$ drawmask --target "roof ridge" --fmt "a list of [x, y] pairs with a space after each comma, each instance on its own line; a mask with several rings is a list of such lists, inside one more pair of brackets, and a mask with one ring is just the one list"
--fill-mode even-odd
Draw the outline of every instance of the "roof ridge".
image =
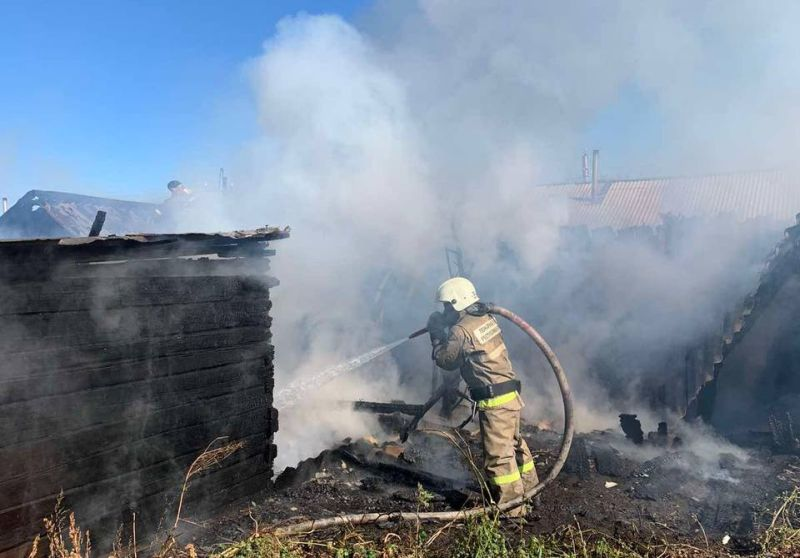
[[[758, 175], [776, 175], [787, 174], [787, 170], [774, 168], [755, 170], [721, 172], [693, 175], [672, 175], [652, 176], [633, 178], [622, 178], [602, 179], [597, 182], [604, 184], [613, 184], [634, 182], [638, 182], [672, 180], [697, 180], [721, 177], [738, 177]], [[587, 186], [592, 182], [574, 181], [576, 182], [558, 182], [539, 184], [535, 185], [538, 187], [556, 187], [560, 186], [564, 187]]]
[[151, 202], [138, 201], [81, 194], [51, 190], [32, 189], [25, 193], [20, 199], [20, 201], [24, 199], [30, 195], [37, 196], [81, 199], [79, 200], [86, 201], [93, 200], [103, 202], [109, 202], [147, 206], [158, 206], [159, 204]]

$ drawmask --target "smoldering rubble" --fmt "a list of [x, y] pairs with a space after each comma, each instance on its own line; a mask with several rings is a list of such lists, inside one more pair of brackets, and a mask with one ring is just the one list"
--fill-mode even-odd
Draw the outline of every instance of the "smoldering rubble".
[[[710, 539], [712, 547], [746, 554], [757, 548], [755, 541], [773, 518], [769, 512], [800, 479], [800, 459], [795, 455], [776, 455], [764, 450], [747, 452], [717, 440], [714, 452], [693, 443], [671, 448], [654, 444], [637, 448], [618, 431], [598, 431], [577, 436], [567, 466], [553, 486], [544, 492], [535, 509], [529, 513], [525, 533], [551, 533], [577, 521], [583, 528], [611, 534], [623, 541], [669, 540], [702, 546]], [[233, 510], [207, 526], [209, 530], [196, 538], [198, 547], [247, 529], [253, 518], [261, 525], [278, 525], [348, 513], [417, 511], [419, 483], [432, 492], [432, 509], [443, 511], [481, 505], [480, 477], [474, 473], [481, 467], [479, 439], [475, 432], [462, 431], [456, 435], [435, 422], [426, 424], [403, 445], [383, 431], [380, 438], [367, 437], [349, 441], [287, 469], [276, 479], [276, 490], [246, 506], [246, 511]], [[533, 450], [540, 476], [544, 475], [555, 458], [561, 434], [528, 426], [522, 432]], [[382, 527], [395, 529], [389, 518]]]
[[[773, 520], [772, 511], [800, 480], [800, 452], [793, 421], [800, 408], [791, 406], [792, 397], [776, 398], [772, 392], [776, 375], [791, 383], [795, 349], [792, 335], [764, 337], [764, 329], [784, 328], [793, 332], [791, 308], [800, 262], [800, 227], [791, 227], [773, 249], [752, 292], [743, 296], [722, 319], [709, 361], [693, 360], [697, 375], [679, 410], [650, 405], [639, 402], [636, 413], [619, 413], [612, 428], [583, 432], [576, 437], [563, 472], [529, 516], [528, 532], [547, 533], [575, 521], [587, 528], [634, 540], [668, 538], [746, 554], [758, 551], [757, 539]], [[419, 406], [387, 401], [373, 402], [354, 402], [354, 410], [378, 414], [366, 436], [342, 441], [317, 456], [285, 469], [276, 479], [276, 493], [268, 495], [263, 508], [256, 504], [246, 510], [261, 522], [282, 523], [352, 512], [413, 511], [418, 504], [415, 487], [419, 483], [433, 491], [436, 510], [458, 509], [481, 504], [481, 450], [476, 425], [453, 430], [464, 414], [451, 420], [432, 412], [405, 444], [397, 437]], [[524, 422], [523, 433], [533, 451], [541, 479], [554, 461], [561, 439], [557, 421]], [[743, 383], [751, 386], [747, 398], [754, 402], [748, 414], [730, 420], [732, 397]], [[243, 520], [235, 511], [213, 526], [213, 536], [222, 536]], [[685, 381], [687, 368], [669, 371], [665, 382]], [[697, 348], [710, 346], [708, 339], [698, 339]], [[286, 506], [276, 516], [274, 503]], [[709, 396], [710, 392], [730, 394], [720, 398]], [[743, 362], [762, 364], [741, 369]]]

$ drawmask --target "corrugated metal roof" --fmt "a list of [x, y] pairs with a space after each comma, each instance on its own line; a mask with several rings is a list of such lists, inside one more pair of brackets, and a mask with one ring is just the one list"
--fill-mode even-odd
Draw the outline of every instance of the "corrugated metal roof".
[[708, 217], [730, 214], [741, 221], [759, 218], [771, 218], [789, 224], [794, 223], [794, 217], [800, 210], [800, 181], [781, 171], [769, 171], [693, 177], [622, 180], [603, 183], [596, 200], [591, 200], [591, 185], [582, 183], [540, 186], [542, 194], [549, 198], [569, 198], [569, 225], [596, 228], [609, 227], [615, 229], [661, 225], [666, 216], [685, 217]]
[[120, 235], [146, 231], [153, 232], [162, 231], [169, 227], [156, 204], [119, 200], [52, 191], [32, 190], [27, 193], [4, 214], [0, 218], [0, 237], [6, 238], [86, 236], [98, 211], [101, 210], [107, 213], [102, 233]]

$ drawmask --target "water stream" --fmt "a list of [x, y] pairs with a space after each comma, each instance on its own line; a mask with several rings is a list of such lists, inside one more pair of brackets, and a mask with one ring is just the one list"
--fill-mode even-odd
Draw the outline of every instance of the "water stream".
[[326, 369], [310, 378], [297, 380], [277, 393], [274, 400], [274, 406], [279, 409], [284, 409], [292, 406], [299, 402], [303, 394], [311, 390], [315, 390], [344, 374], [358, 368], [408, 341], [408, 337], [396, 341], [371, 350], [347, 361]]

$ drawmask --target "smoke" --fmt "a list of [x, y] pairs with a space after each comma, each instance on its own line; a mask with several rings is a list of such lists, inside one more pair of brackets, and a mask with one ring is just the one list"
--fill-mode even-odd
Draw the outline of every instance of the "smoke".
[[[553, 342], [575, 385], [581, 428], [613, 425], [621, 406], [636, 401], [643, 381], [674, 370], [676, 355], [714, 329], [729, 306], [755, 284], [758, 262], [778, 236], [780, 222], [743, 229], [731, 218], [693, 227], [669, 255], [648, 239], [616, 239], [581, 250], [568, 249], [560, 229], [568, 219], [567, 201], [543, 197], [532, 185], [579, 175], [578, 156], [588, 141], [601, 141], [613, 148], [601, 173], [674, 175], [788, 165], [793, 160], [800, 114], [793, 100], [800, 84], [793, 22], [800, 6], [789, 2], [674, 2], [666, 4], [619, 2], [543, 4], [487, 1], [376, 1], [352, 24], [332, 15], [299, 14], [282, 20], [260, 56], [248, 63], [263, 135], [247, 146], [237, 173], [240, 190], [221, 222], [217, 206], [201, 221], [204, 228], [290, 223], [293, 238], [279, 245], [273, 271], [283, 284], [274, 291], [277, 389], [421, 327], [432, 309], [431, 292], [447, 274], [443, 248], [460, 247], [484, 300], [495, 300], [528, 317]], [[282, 414], [279, 461], [283, 465], [322, 449], [337, 437], [370, 427], [355, 416], [346, 424], [324, 419], [317, 398], [352, 399], [397, 396], [400, 384], [422, 399], [430, 382], [428, 349], [418, 340], [393, 356], [315, 393], [304, 408]], [[514, 359], [529, 385], [527, 414], [558, 414], [558, 398], [541, 358], [509, 331]]]
[[[532, 265], [544, 262], [560, 212], [550, 212], [535, 202], [529, 186], [536, 176], [531, 150], [518, 146], [496, 153], [497, 158], [461, 188], [448, 176], [455, 167], [444, 166], [429, 150], [431, 140], [408, 98], [408, 82], [390, 67], [378, 46], [338, 18], [299, 16], [280, 23], [276, 37], [265, 46], [265, 55], [253, 64], [262, 124], [273, 139], [257, 148], [269, 158], [266, 195], [281, 217], [294, 226], [293, 238], [276, 262], [276, 274], [284, 281], [276, 300], [279, 369], [302, 379], [325, 361], [332, 363], [381, 343], [385, 334], [374, 319], [376, 306], [392, 306], [391, 293], [376, 302], [379, 275], [389, 269], [417, 291], [413, 306], [405, 309], [407, 328], [420, 328], [431, 309], [429, 295], [442, 273], [431, 274], [432, 263], [440, 267], [443, 248], [458, 239], [482, 255], [475, 270], [491, 270], [502, 259], [501, 244], [542, 237], [545, 249], [517, 251]], [[319, 423], [310, 428], [303, 419], [303, 428], [284, 430], [280, 438], [292, 441], [280, 461], [287, 464], [298, 457], [291, 448], [314, 453], [332, 440], [319, 432], [330, 427]], [[347, 389], [327, 388], [344, 399], [387, 397], [387, 387], [398, 381], [389, 365]], [[424, 359], [415, 364], [424, 368], [428, 384], [427, 366]], [[518, 210], [520, 202], [530, 209], [525, 213]], [[293, 424], [290, 412], [282, 424]], [[538, 225], [531, 227], [528, 221], [532, 216]]]

